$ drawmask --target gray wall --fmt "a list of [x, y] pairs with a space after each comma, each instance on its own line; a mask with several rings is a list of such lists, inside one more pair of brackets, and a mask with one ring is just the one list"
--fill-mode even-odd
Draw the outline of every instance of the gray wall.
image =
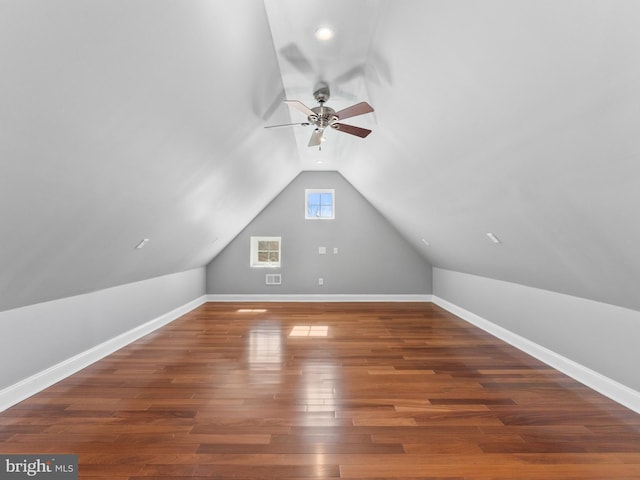
[[640, 337], [640, 312], [612, 305], [554, 292], [438, 268], [433, 268], [434, 295], [465, 309], [487, 320], [635, 390], [640, 392], [640, 377], [635, 366], [640, 365], [640, 351], [637, 344]]
[[[431, 294], [431, 266], [339, 173], [306, 171], [296, 177], [207, 267], [207, 293], [212, 294], [397, 294]], [[282, 264], [280, 269], [249, 268], [250, 236], [282, 236]], [[335, 220], [304, 220], [304, 193], [306, 188], [335, 188]], [[265, 273], [282, 273], [282, 286], [265, 286]], [[318, 255], [318, 247], [327, 247], [327, 255]], [[318, 277], [324, 278], [324, 286], [318, 286]], [[333, 253], [334, 246], [338, 248], [338, 254]]]
[[203, 296], [205, 288], [205, 268], [191, 270], [85, 294], [0, 312], [0, 390], [79, 354]]

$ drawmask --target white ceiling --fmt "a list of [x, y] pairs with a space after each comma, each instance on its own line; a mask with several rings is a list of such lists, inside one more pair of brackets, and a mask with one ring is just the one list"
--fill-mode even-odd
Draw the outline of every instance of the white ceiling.
[[[436, 266], [538, 287], [639, 309], [640, 179], [640, 3], [635, 0], [445, 0], [276, 0], [192, 1], [147, 0], [0, 0], [0, 310], [206, 265], [237, 233], [302, 170], [337, 169]], [[315, 106], [312, 91], [317, 80], [329, 81], [332, 93], [328, 105], [337, 110], [367, 100], [376, 111], [345, 122], [374, 130], [366, 140], [331, 130], [321, 151], [306, 147], [312, 127], [262, 128], [267, 125], [305, 121], [304, 115], [281, 104], [284, 97]], [[337, 34], [322, 45], [312, 35], [319, 25], [331, 25]], [[504, 243], [495, 246], [485, 233], [494, 232]], [[133, 249], [142, 238], [152, 239], [144, 250]]]

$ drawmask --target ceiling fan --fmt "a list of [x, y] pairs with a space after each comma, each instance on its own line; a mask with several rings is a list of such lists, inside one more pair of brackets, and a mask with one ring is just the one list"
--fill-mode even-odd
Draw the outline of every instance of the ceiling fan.
[[286, 124], [267, 126], [264, 128], [270, 128], [299, 125], [304, 126], [314, 125], [315, 127], [308, 144], [309, 147], [320, 146], [324, 139], [323, 133], [326, 128], [330, 127], [339, 131], [364, 138], [371, 133], [371, 130], [342, 123], [339, 123], [345, 119], [375, 111], [367, 102], [361, 102], [346, 108], [337, 112], [333, 109], [324, 105], [329, 98], [330, 94], [329, 88], [326, 83], [322, 82], [316, 88], [313, 95], [320, 106], [310, 108], [296, 100], [285, 100], [284, 103], [291, 107], [296, 109], [307, 115], [307, 122]]

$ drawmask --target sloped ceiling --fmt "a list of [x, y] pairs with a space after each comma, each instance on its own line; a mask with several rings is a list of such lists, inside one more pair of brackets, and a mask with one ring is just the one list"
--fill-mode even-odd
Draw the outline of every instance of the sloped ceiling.
[[[0, 219], [0, 310], [71, 295], [206, 265], [266, 204], [300, 172], [292, 131], [273, 136], [263, 129], [265, 112], [282, 85], [263, 2], [259, 1], [218, 1], [110, 0], [12, 0], [0, 2]], [[288, 111], [272, 114], [273, 121], [289, 121]], [[151, 241], [138, 251], [135, 246], [146, 237]]]
[[[206, 264], [302, 170], [338, 170], [436, 266], [576, 295], [640, 310], [640, 257], [635, 250], [640, 242], [640, 121], [640, 3], [634, 0], [570, 1], [289, 0], [177, 1], [161, 0], [0, 0], [0, 310], [189, 269]], [[330, 130], [321, 151], [306, 146], [312, 127], [262, 128], [268, 125], [305, 121], [304, 115], [280, 104], [287, 97], [315, 107], [312, 91], [317, 80], [329, 81], [332, 96], [327, 104], [337, 110], [367, 100], [376, 111], [345, 122], [374, 130], [365, 140]], [[320, 44], [312, 35], [319, 25], [332, 25], [336, 37]], [[143, 237], [152, 239], [144, 249], [134, 249]], [[498, 246], [487, 239], [490, 231], [503, 241]]]

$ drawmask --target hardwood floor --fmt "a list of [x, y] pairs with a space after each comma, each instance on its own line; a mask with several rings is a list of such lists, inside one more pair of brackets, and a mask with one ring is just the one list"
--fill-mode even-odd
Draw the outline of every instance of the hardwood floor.
[[[207, 479], [484, 479], [640, 479], [640, 416], [429, 303], [275, 303], [255, 304], [209, 303], [88, 368], [0, 414], [0, 453], [78, 453], [80, 478], [96, 480]], [[294, 326], [328, 326], [327, 336], [288, 336]], [[322, 334], [322, 329], [306, 328], [302, 334]]]

